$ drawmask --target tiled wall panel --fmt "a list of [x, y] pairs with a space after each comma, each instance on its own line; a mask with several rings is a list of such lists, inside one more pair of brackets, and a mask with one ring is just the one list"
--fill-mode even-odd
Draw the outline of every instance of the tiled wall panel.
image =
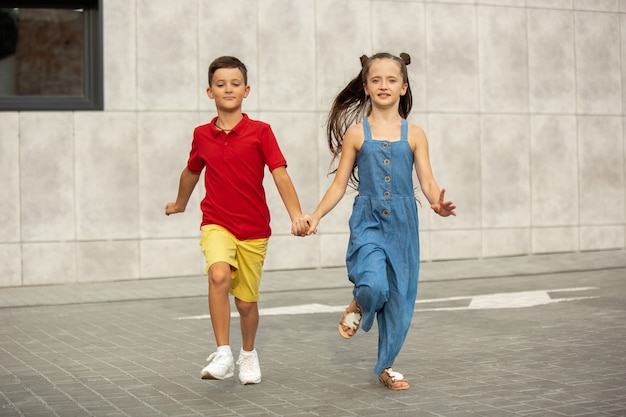
[[[428, 136], [431, 161], [436, 180], [458, 207], [457, 217], [441, 218], [432, 212], [424, 195], [417, 191], [422, 261], [626, 248], [626, 131], [626, 0], [312, 0], [192, 0], [174, 3], [163, 0], [108, 0], [103, 4], [105, 110], [94, 112], [0, 112], [0, 185], [4, 197], [0, 203], [0, 286], [32, 285], [197, 275], [204, 276], [204, 260], [198, 246], [204, 185], [200, 180], [184, 213], [165, 217], [165, 203], [175, 200], [180, 174], [189, 155], [193, 129], [214, 117], [215, 103], [206, 96], [208, 64], [219, 55], [236, 55], [246, 63], [251, 91], [243, 104], [244, 113], [271, 124], [289, 164], [288, 169], [305, 212], [311, 212], [334, 179], [328, 175], [331, 159], [324, 132], [328, 111], [336, 93], [360, 72], [359, 56], [382, 51], [411, 54], [412, 61], [408, 68], [414, 105], [409, 121], [422, 127]], [[356, 192], [349, 188], [340, 203], [319, 223], [317, 235], [299, 239], [290, 235], [290, 219], [268, 171], [265, 180], [274, 233], [264, 268], [269, 270], [344, 266], [350, 213]]]
[[426, 3], [427, 75], [427, 110], [438, 112], [476, 112], [479, 108], [479, 76], [476, 8], [472, 6], [445, 4]]
[[426, 26], [425, 5], [421, 3], [411, 3], [380, 1], [373, 1], [371, 6], [372, 14], [372, 52], [388, 52], [397, 55], [403, 52], [409, 53], [412, 61], [407, 68], [410, 78], [413, 101], [413, 112], [426, 111]]
[[200, 202], [202, 198], [203, 182], [201, 177], [184, 212], [165, 217], [165, 204], [176, 200], [180, 176], [186, 165], [190, 150], [194, 127], [199, 124], [208, 123], [209, 119], [194, 112], [148, 112], [139, 114], [137, 135], [138, 141], [138, 154], [139, 222], [141, 238], [146, 239], [197, 236], [201, 220]]
[[265, 110], [283, 111], [287, 110], [310, 111], [315, 110], [315, 37], [314, 2], [296, 2], [289, 0], [266, 0], [258, 2], [258, 36], [257, 40], [259, 47], [258, 64], [259, 80], [259, 108]]
[[198, 51], [198, 1], [169, 2], [149, 0], [137, 0], [136, 15], [137, 34], [136, 39], [137, 87], [138, 110], [148, 111], [153, 110], [194, 110], [198, 108], [198, 67], [197, 63]]
[[[578, 134], [580, 189], [580, 224], [585, 225], [595, 225], [624, 224], [624, 162], [623, 153], [624, 139], [622, 121], [622, 117], [598, 116], [578, 117]], [[609, 205], [601, 209], [603, 200]]]
[[528, 111], [528, 68], [527, 19], [526, 11], [522, 8], [498, 7], [478, 7], [478, 41], [480, 76], [480, 107], [482, 112], [499, 113], [503, 112], [516, 113]]
[[579, 250], [579, 241], [580, 243], [578, 227], [551, 227], [541, 228], [537, 227], [532, 229], [532, 252], [537, 254], [546, 253], [571, 252], [575, 252]]
[[577, 224], [579, 212], [579, 179], [578, 148], [576, 118], [572, 116], [532, 116], [531, 121], [531, 165], [532, 225], [540, 227], [555, 226], [571, 226]]
[[[22, 243], [22, 285], [42, 285], [77, 282], [76, 242], [70, 241], [71, 242], [58, 241], [58, 242]], [[116, 260], [108, 260], [113, 263]]]
[[125, 240], [123, 241], [111, 241], [79, 242], [77, 246], [77, 282], [111, 281], [140, 278], [139, 269], [139, 244], [137, 240]]
[[22, 276], [22, 249], [20, 244], [14, 243], [2, 243], [0, 246], [0, 262], [2, 273], [0, 276], [0, 287], [11, 287], [23, 285]]
[[482, 118], [481, 128], [482, 196], [483, 213], [482, 226], [487, 229], [491, 228], [512, 227], [528, 227], [530, 223], [530, 201], [529, 130], [529, 118], [525, 116], [501, 116], [487, 115]]
[[103, 43], [105, 56], [104, 65], [105, 91], [104, 90], [105, 109], [114, 111], [125, 110], [131, 111], [137, 108], [137, 18], [137, 6], [135, 0], [108, 0], [102, 2], [104, 10], [103, 31], [104, 39]]
[[[360, 70], [360, 55], [369, 55], [377, 51], [372, 50], [372, 25], [362, 23], [371, 21], [371, 14], [369, 5], [361, 0], [344, 0], [340, 2], [333, 0], [316, 0], [315, 5], [315, 37], [317, 100], [317, 108], [326, 113], [332, 103], [335, 94], [339, 91], [352, 79], [356, 77]], [[337, 29], [341, 27], [341, 34]]]
[[73, 131], [74, 121], [73, 113], [67, 112], [32, 112], [20, 114], [20, 181], [22, 241], [70, 241], [75, 239], [75, 157], [73, 137], [66, 133]]
[[561, 10], [529, 9], [528, 14], [528, 43], [529, 89], [530, 111], [534, 113], [562, 113], [571, 114], [576, 112], [576, 84], [574, 14], [570, 11]]
[[[251, 87], [250, 92], [244, 103], [244, 107], [247, 111], [258, 110], [259, 95], [261, 86], [259, 82], [259, 61], [258, 50], [260, 42], [258, 37], [259, 23], [259, 3], [246, 0], [212, 0], [198, 2], [198, 55], [197, 63], [198, 81], [196, 87], [200, 109], [214, 112], [214, 102], [206, 97], [206, 87], [208, 87], [208, 66], [216, 57], [225, 55], [236, 56], [246, 64], [248, 71], [248, 82]], [[214, 15], [216, 10], [227, 11], [227, 16], [208, 19], [203, 17]], [[191, 61], [195, 62], [195, 55], [190, 57]]]
[[531, 246], [531, 242], [530, 229], [526, 228], [495, 228], [483, 230], [483, 251], [482, 256], [487, 257], [494, 257], [530, 254]]
[[140, 243], [140, 277], [146, 277], [196, 276], [206, 276], [205, 271], [206, 264], [199, 245], [201, 235], [199, 229], [194, 229], [196, 232], [196, 236], [182, 239], [143, 239]]
[[136, 113], [103, 112], [94, 114], [80, 113], [76, 115], [76, 123], [74, 128], [76, 152], [76, 216], [77, 238], [81, 240], [110, 239], [132, 239], [138, 237], [139, 227], [139, 218], [138, 203], [139, 199], [138, 174], [137, 117]]
[[622, 97], [620, 85], [622, 76], [620, 42], [620, 20], [617, 14], [586, 12], [577, 12], [575, 16], [576, 38], [576, 49], [577, 98], [578, 112], [596, 114], [622, 114]]
[[458, 217], [441, 218], [437, 214], [432, 215], [425, 198], [423, 210], [433, 217], [429, 228], [438, 229], [460, 229], [480, 228], [482, 223], [482, 209], [481, 196], [482, 190], [481, 167], [480, 119], [477, 115], [461, 114], [433, 114], [429, 116], [428, 130], [430, 157], [434, 175], [439, 186], [446, 189], [446, 199], [452, 200], [460, 208]]
[[11, 242], [14, 243], [21, 241], [20, 202], [20, 169], [19, 146], [19, 115], [16, 113], [0, 113], [0, 153], [0, 187], [3, 192], [3, 197], [0, 201], [0, 242], [7, 243]]

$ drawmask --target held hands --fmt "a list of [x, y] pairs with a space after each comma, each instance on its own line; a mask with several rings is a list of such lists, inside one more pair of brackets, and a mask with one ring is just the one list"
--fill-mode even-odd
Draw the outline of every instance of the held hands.
[[438, 214], [443, 217], [447, 217], [451, 215], [456, 216], [455, 211], [456, 207], [453, 202], [449, 201], [444, 201], [445, 189], [442, 189], [440, 193], [439, 199], [437, 203], [431, 205], [431, 208]]
[[292, 227], [292, 233], [293, 235], [302, 237], [317, 233], [317, 224], [319, 223], [319, 219], [315, 219], [314, 217], [310, 215], [305, 214], [293, 220]]

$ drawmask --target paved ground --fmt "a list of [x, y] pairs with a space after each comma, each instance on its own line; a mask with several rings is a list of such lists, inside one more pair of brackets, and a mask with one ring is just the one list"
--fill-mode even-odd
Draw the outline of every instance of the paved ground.
[[[344, 269], [269, 272], [264, 275], [261, 325], [258, 342], [264, 380], [260, 385], [242, 386], [234, 379], [223, 381], [200, 380], [199, 373], [214, 345], [207, 314], [205, 278], [199, 277], [125, 282], [0, 289], [0, 416], [446, 416], [626, 416], [626, 251], [601, 252], [445, 262], [424, 263], [413, 326], [395, 366], [413, 383], [409, 391], [394, 392], [380, 386], [371, 371], [376, 355], [376, 328], [346, 341], [338, 336], [335, 323], [351, 296]], [[234, 349], [240, 348], [240, 338], [236, 330], [231, 341]], [[232, 329], [238, 329], [238, 318], [233, 317]]]

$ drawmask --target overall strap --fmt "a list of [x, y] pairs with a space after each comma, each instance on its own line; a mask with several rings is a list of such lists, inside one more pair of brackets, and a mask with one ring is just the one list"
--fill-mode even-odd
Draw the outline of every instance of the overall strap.
[[408, 141], [408, 124], [407, 120], [403, 118], [402, 120], [401, 135], [401, 141]]
[[367, 117], [366, 116], [363, 120], [363, 124], [364, 138], [366, 140], [372, 140], [372, 137], [371, 128], [368, 121]]

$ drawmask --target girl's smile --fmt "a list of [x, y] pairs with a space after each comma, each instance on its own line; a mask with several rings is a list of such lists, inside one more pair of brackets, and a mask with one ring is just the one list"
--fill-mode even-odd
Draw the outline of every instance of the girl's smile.
[[393, 59], [376, 59], [371, 64], [367, 80], [364, 86], [366, 93], [379, 99], [386, 102], [389, 98], [393, 98], [393, 101], [399, 100], [400, 96], [404, 95], [407, 88], [407, 84], [403, 82], [403, 78], [400, 66]]

